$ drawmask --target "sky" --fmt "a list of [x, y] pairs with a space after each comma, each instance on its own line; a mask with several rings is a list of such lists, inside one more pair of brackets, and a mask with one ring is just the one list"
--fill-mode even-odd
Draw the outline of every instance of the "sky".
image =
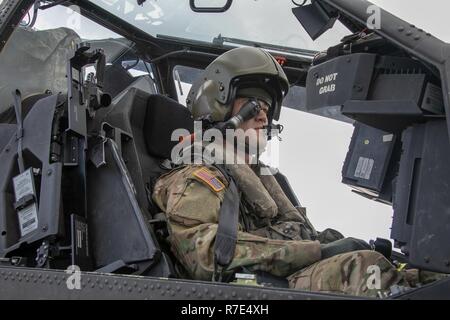
[[[380, 237], [389, 239], [393, 212], [392, 207], [368, 200], [351, 192], [349, 188], [341, 183], [341, 171], [353, 130], [353, 126], [332, 120], [290, 110], [285, 108], [282, 113], [280, 122], [284, 124], [286, 132], [280, 145], [280, 168], [289, 178], [302, 204], [308, 208], [308, 216], [318, 230], [330, 227], [339, 230], [346, 236], [352, 236], [367, 240]], [[447, 21], [450, 10], [450, 2], [441, 0], [422, 1], [416, 0], [373, 0], [372, 2], [400, 17], [431, 33], [435, 36], [450, 43], [450, 29], [442, 27], [442, 21]]]
[[[353, 126], [347, 124], [284, 108], [279, 121], [285, 125], [285, 131], [280, 147], [280, 168], [288, 177], [302, 204], [308, 208], [308, 215], [312, 223], [320, 230], [330, 227], [338, 230], [346, 236], [356, 237], [366, 240], [374, 239], [380, 237], [389, 239], [393, 212], [392, 207], [366, 199], [351, 192], [350, 188], [341, 183], [341, 171], [353, 130]], [[445, 41], [450, 42], [450, 29], [443, 27], [443, 21], [447, 21], [450, 10], [450, 2], [442, 0], [372, 0], [377, 5], [429, 32]]]
[[[309, 218], [319, 231], [328, 228], [334, 228], [346, 235], [368, 240], [378, 237], [389, 238], [393, 209], [389, 206], [368, 200], [351, 192], [350, 188], [341, 183], [341, 171], [353, 131], [352, 125], [284, 108], [282, 112], [280, 121], [285, 127], [279, 147], [280, 152], [279, 161], [280, 170], [289, 178], [290, 182], [303, 206], [307, 207]], [[373, 0], [374, 3], [440, 38], [445, 41], [450, 42], [450, 29], [442, 27], [450, 11], [450, 2], [442, 0]], [[108, 37], [115, 37], [108, 30], [83, 23], [80, 35], [84, 38], [98, 39]], [[41, 30], [51, 26], [53, 22], [57, 17], [48, 11], [42, 13], [37, 25]]]

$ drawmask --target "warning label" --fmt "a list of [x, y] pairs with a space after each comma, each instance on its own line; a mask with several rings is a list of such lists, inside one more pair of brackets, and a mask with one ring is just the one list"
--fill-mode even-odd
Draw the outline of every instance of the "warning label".
[[371, 174], [374, 164], [374, 160], [368, 158], [360, 157], [356, 168], [354, 176], [358, 178], [361, 178], [369, 181]]
[[36, 204], [32, 204], [23, 209], [18, 212], [20, 228], [21, 235], [22, 237], [35, 230], [38, 228], [37, 209]]

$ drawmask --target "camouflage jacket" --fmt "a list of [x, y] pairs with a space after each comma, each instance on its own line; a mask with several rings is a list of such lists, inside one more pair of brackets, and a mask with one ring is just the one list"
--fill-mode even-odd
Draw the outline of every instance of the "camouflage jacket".
[[[187, 165], [178, 168], [161, 177], [156, 183], [153, 193], [153, 201], [165, 212], [168, 223], [170, 247], [178, 260], [185, 268], [191, 278], [201, 280], [211, 280], [214, 270], [214, 242], [218, 226], [219, 212], [227, 186], [227, 182], [220, 171], [213, 166], [201, 165]], [[251, 271], [261, 270], [277, 276], [285, 277], [320, 260], [321, 256], [320, 242], [310, 240], [302, 240], [301, 235], [293, 240], [284, 240], [283, 231], [286, 225], [275, 227], [275, 233], [271, 228], [274, 220], [278, 214], [278, 207], [271, 217], [263, 218], [255, 212], [249, 212], [252, 206], [245, 208], [241, 206], [239, 230], [234, 257], [227, 271], [233, 271], [243, 267]], [[301, 227], [307, 224], [302, 215], [296, 214], [294, 221], [278, 221], [281, 223], [286, 222], [300, 231]], [[281, 236], [274, 240], [274, 234]], [[260, 221], [267, 221], [266, 226]], [[287, 218], [280, 216], [281, 220]]]

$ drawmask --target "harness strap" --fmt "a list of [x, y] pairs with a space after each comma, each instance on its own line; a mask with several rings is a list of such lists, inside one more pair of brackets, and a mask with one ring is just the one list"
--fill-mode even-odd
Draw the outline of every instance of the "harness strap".
[[222, 173], [229, 184], [222, 203], [219, 213], [219, 219], [218, 228], [215, 241], [214, 250], [214, 268], [213, 281], [221, 282], [223, 273], [231, 263], [233, 259], [235, 251], [237, 238], [240, 199], [238, 190], [234, 180], [228, 169], [221, 165], [215, 164], [214, 166]]

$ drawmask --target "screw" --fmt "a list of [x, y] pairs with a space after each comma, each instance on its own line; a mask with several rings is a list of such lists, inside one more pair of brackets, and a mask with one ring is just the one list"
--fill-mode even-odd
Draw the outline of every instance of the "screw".
[[[47, 172], [47, 176], [50, 176], [52, 174], [52, 170], [50, 168]], [[53, 157], [52, 155], [52, 159], [53, 161]]]
[[42, 228], [42, 229], [45, 233], [48, 229], [48, 226], [46, 225], [45, 224]]
[[428, 256], [424, 258], [425, 263], [429, 263], [430, 261], [430, 256], [429, 258]]

